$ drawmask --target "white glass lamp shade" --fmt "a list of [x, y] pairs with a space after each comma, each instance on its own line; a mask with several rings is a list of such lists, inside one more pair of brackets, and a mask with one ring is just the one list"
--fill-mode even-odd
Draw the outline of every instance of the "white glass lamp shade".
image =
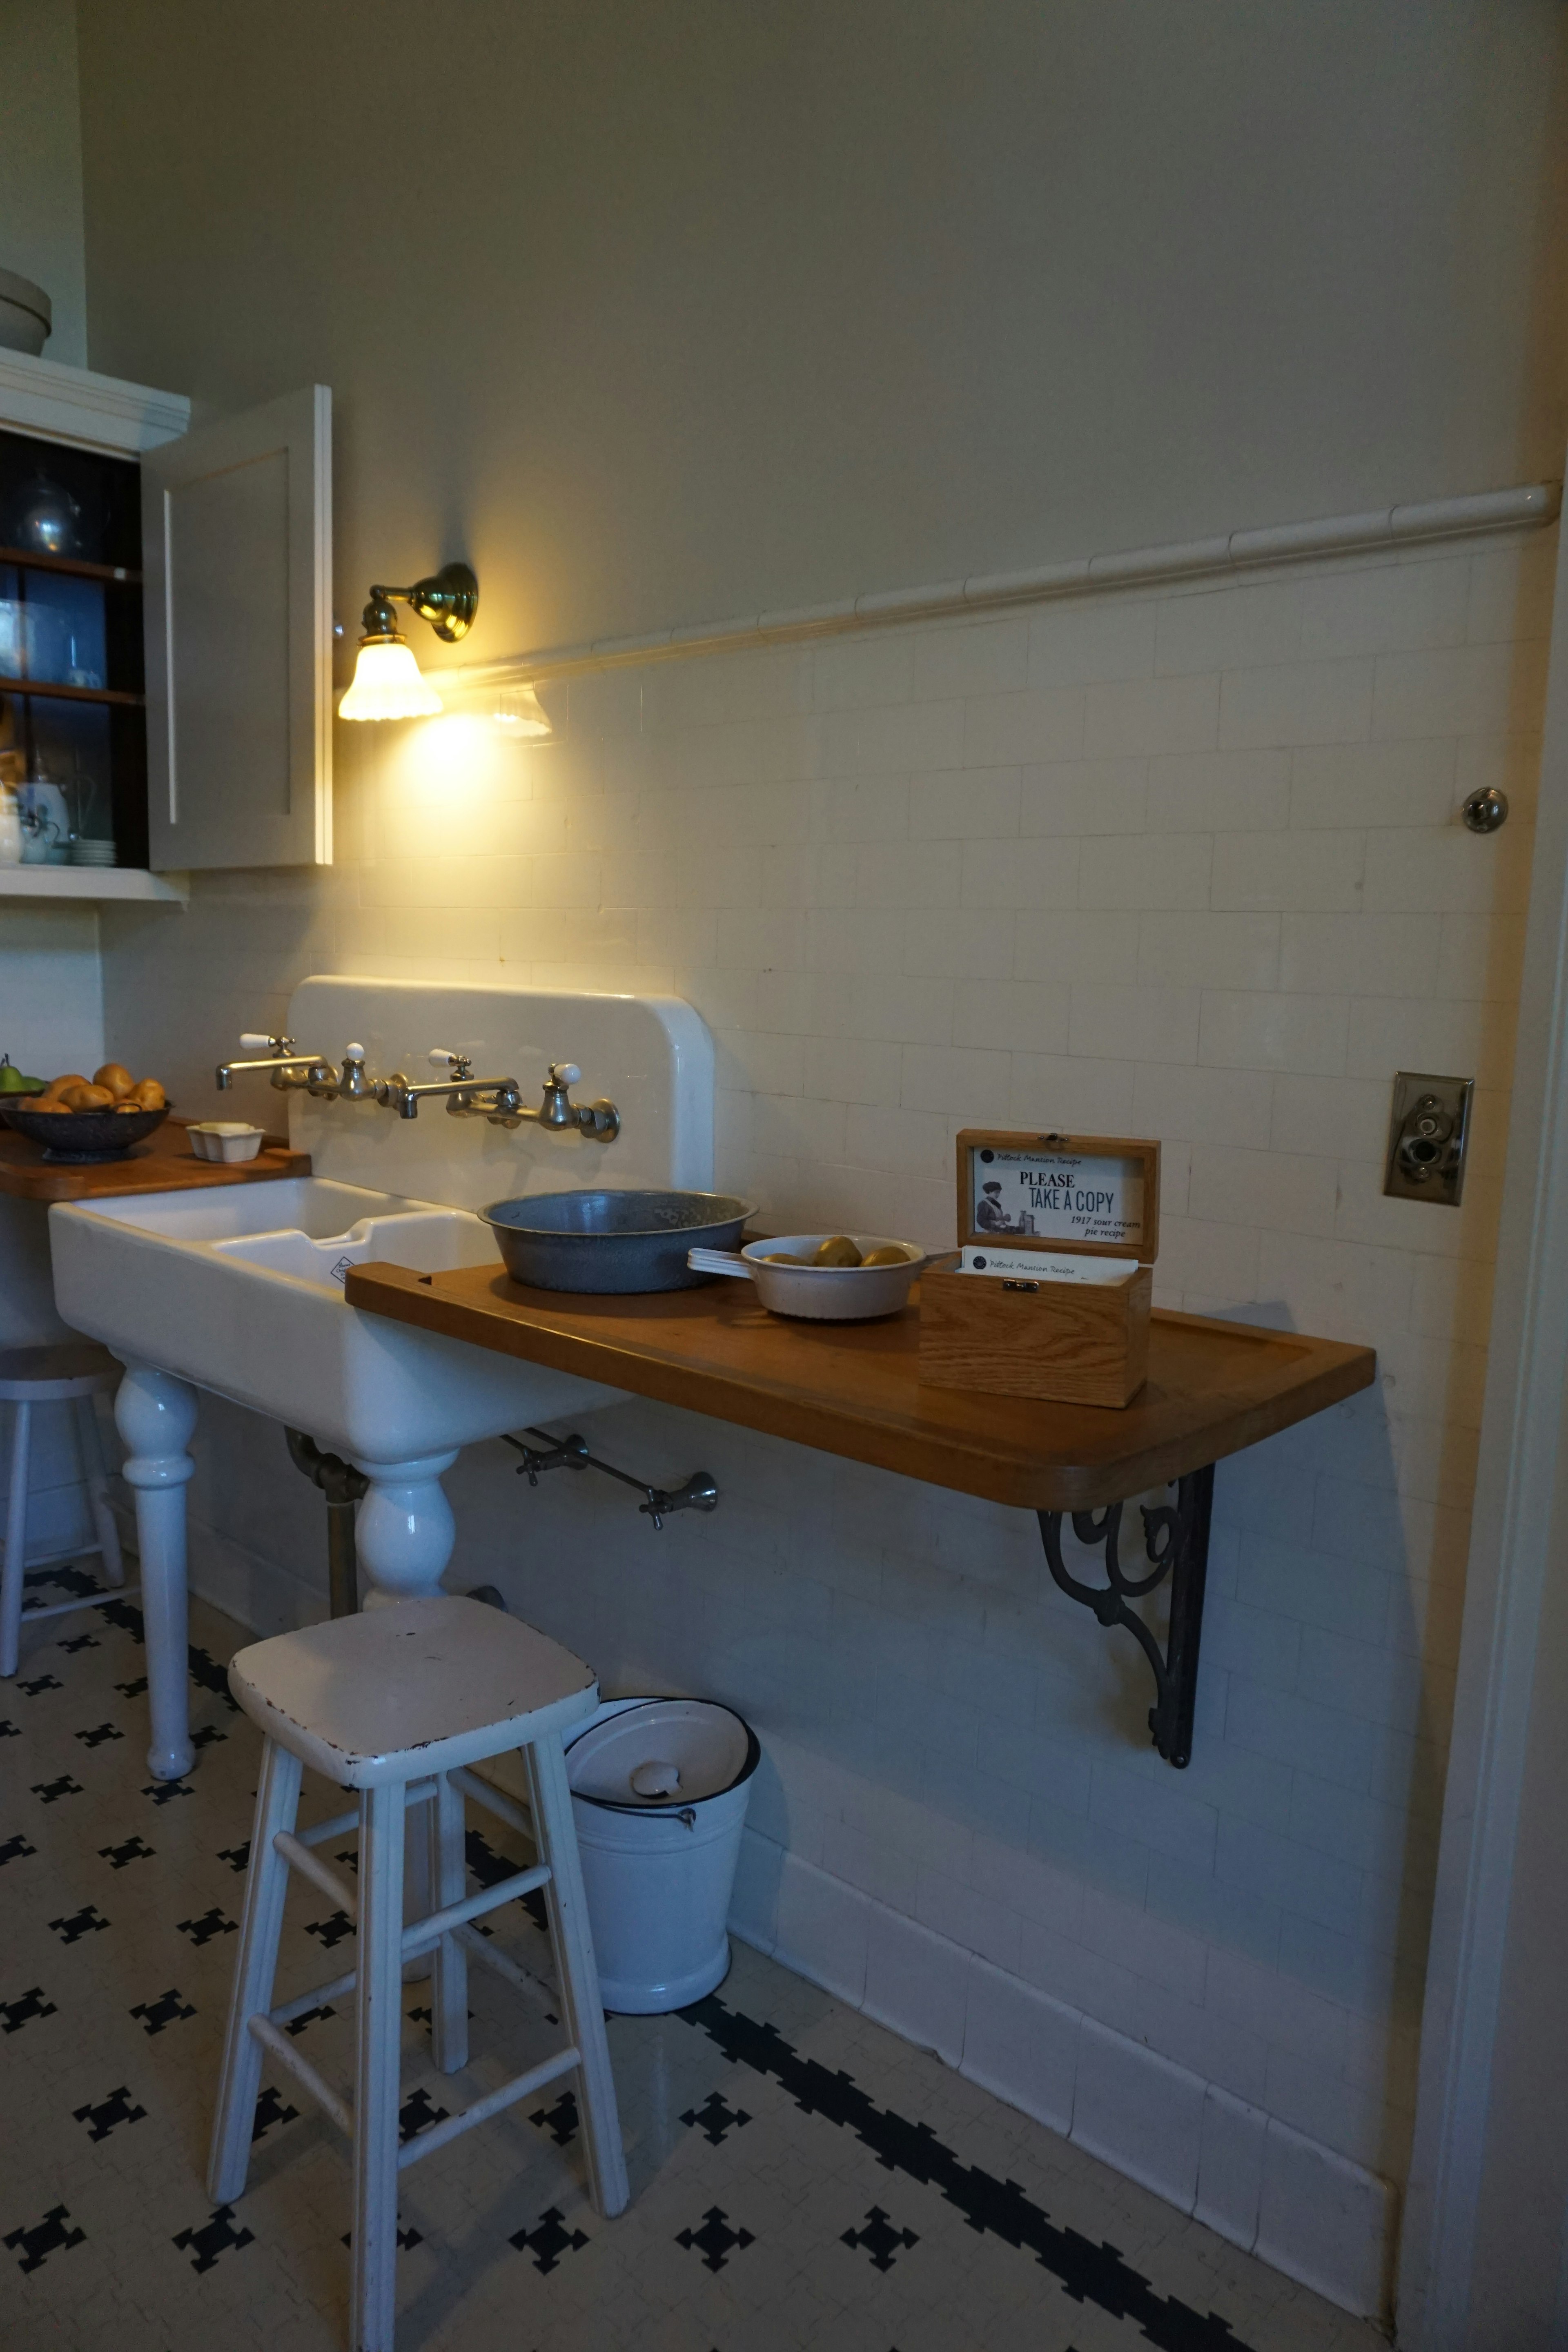
[[365, 637], [360, 645], [354, 677], [339, 705], [339, 717], [351, 720], [393, 720], [437, 714], [444, 708], [439, 696], [422, 676], [413, 652], [400, 634]]
[[495, 723], [515, 736], [535, 739], [548, 738], [553, 733], [552, 724], [531, 684], [504, 690], [499, 697], [494, 713]]

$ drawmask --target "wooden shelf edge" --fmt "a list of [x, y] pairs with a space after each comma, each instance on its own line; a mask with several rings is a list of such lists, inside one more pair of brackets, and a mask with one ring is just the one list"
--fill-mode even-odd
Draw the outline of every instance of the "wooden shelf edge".
[[145, 695], [122, 690], [77, 687], [64, 682], [26, 680], [9, 677], [0, 677], [0, 694], [24, 698], [58, 699], [102, 707], [145, 708]]
[[0, 546], [0, 565], [100, 581], [112, 586], [142, 586], [144, 574], [138, 569], [70, 557], [52, 555], [43, 551], [31, 551], [12, 546]]

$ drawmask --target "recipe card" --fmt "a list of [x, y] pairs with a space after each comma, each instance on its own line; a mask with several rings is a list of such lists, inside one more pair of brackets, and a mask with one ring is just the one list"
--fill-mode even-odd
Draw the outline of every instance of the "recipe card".
[[978, 1234], [1135, 1245], [1142, 1239], [1144, 1222], [1142, 1162], [1131, 1158], [1051, 1151], [1048, 1146], [1030, 1152], [986, 1147], [970, 1150], [972, 1230]]

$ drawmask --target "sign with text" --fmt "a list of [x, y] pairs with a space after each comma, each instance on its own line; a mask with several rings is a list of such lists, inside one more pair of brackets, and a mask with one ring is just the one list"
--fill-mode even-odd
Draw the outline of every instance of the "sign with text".
[[1044, 1145], [1026, 1150], [984, 1146], [970, 1148], [970, 1230], [974, 1235], [1137, 1247], [1144, 1234], [1144, 1164], [1142, 1159], [1060, 1150]]

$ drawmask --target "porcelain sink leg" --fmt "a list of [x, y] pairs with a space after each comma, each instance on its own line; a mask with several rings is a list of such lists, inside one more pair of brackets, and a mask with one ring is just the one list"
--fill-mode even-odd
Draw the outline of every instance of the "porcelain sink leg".
[[130, 1453], [122, 1473], [134, 1493], [141, 1565], [152, 1737], [147, 1763], [154, 1780], [180, 1780], [190, 1770], [195, 1758], [189, 1731], [185, 1498], [184, 1490], [195, 1467], [187, 1448], [196, 1422], [196, 1393], [189, 1383], [152, 1367], [129, 1361], [114, 1402], [117, 1428]]
[[453, 1512], [439, 1480], [458, 1457], [457, 1449], [399, 1463], [385, 1463], [354, 1456], [355, 1464], [371, 1483], [359, 1507], [356, 1534], [359, 1559], [367, 1578], [366, 1607], [436, 1595], [456, 1539]]

